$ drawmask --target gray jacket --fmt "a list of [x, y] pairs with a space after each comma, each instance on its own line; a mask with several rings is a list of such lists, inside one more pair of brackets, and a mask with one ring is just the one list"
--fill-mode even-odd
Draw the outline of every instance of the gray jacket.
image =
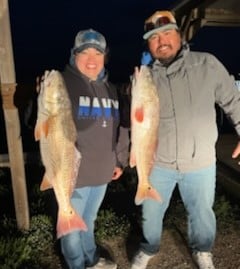
[[216, 153], [215, 146], [218, 135], [216, 120], [216, 116], [215, 103], [217, 103], [231, 120], [239, 136], [240, 134], [240, 93], [237, 89], [234, 79], [227, 71], [223, 65], [212, 55], [207, 53], [193, 52], [189, 51], [189, 47], [184, 45], [178, 57], [167, 67], [163, 66], [157, 59], [151, 67], [154, 80], [158, 88], [160, 100], [160, 116], [159, 139], [155, 162], [162, 167], [177, 169], [181, 172], [193, 171], [214, 164], [216, 160]]

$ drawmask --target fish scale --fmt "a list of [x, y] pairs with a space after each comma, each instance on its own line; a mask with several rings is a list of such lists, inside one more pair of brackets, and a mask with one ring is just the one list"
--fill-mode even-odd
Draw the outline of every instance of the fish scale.
[[46, 72], [45, 75], [44, 81], [38, 96], [38, 115], [34, 133], [35, 135], [35, 139], [40, 141], [40, 151], [43, 164], [45, 168], [45, 173], [40, 188], [42, 190], [53, 188], [58, 204], [57, 237], [58, 238], [77, 230], [87, 230], [87, 226], [81, 216], [76, 212], [71, 204], [71, 197], [76, 181], [81, 159], [81, 155], [75, 145], [77, 137], [77, 131], [72, 116], [71, 105], [63, 78], [60, 72], [53, 70], [50, 72]]
[[138, 178], [138, 184], [135, 199], [135, 204], [140, 205], [146, 199], [151, 199], [161, 202], [161, 197], [157, 191], [153, 188], [149, 180], [149, 176], [151, 172], [154, 160], [154, 157], [157, 146], [160, 111], [160, 105], [159, 96], [151, 74], [149, 68], [146, 66], [141, 66], [139, 71], [136, 71], [133, 79], [131, 95], [132, 93], [131, 108], [131, 136], [130, 167], [136, 167]]

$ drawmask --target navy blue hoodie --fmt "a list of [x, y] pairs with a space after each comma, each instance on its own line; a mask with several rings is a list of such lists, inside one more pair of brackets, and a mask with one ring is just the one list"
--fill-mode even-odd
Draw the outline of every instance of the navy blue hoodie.
[[119, 127], [120, 120], [119, 117], [119, 104], [117, 92], [114, 86], [107, 81], [107, 77], [93, 81], [81, 73], [74, 67], [67, 65], [63, 73], [63, 75], [67, 88], [72, 105], [73, 118], [76, 126], [78, 135], [77, 140], [77, 146], [82, 156], [80, 167], [76, 184], [76, 188], [86, 186], [94, 186], [108, 183], [111, 179], [113, 172], [115, 166], [123, 167], [127, 165], [128, 157], [128, 148], [129, 138], [127, 129]]

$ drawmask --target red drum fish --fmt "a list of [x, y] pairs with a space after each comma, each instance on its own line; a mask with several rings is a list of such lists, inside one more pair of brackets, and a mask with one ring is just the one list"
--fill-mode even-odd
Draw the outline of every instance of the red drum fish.
[[149, 68], [146, 66], [141, 66], [140, 70], [136, 70], [133, 80], [132, 86], [131, 117], [131, 139], [130, 162], [130, 167], [136, 167], [138, 178], [138, 184], [135, 199], [135, 204], [138, 205], [142, 203], [146, 199], [150, 198], [161, 202], [161, 198], [159, 194], [151, 185], [149, 181], [149, 177], [152, 167], [158, 139], [158, 134], [160, 111], [160, 105], [159, 96], [151, 74]]
[[46, 71], [45, 74], [38, 97], [38, 111], [37, 120], [34, 132], [35, 138], [36, 141], [40, 140], [40, 151], [43, 164], [45, 168], [45, 173], [40, 188], [42, 190], [53, 188], [58, 205], [57, 234], [57, 239], [76, 230], [87, 230], [87, 226], [81, 216], [79, 216], [72, 206], [70, 199], [75, 185], [82, 154], [77, 149], [75, 145], [77, 137], [77, 133], [72, 116], [71, 104], [62, 75], [59, 71], [53, 70], [51, 71]]

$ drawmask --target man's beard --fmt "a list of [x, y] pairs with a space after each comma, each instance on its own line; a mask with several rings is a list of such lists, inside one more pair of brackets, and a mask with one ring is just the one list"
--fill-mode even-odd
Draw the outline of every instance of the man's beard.
[[168, 66], [172, 63], [176, 56], [177, 55], [173, 55], [167, 58], [158, 58], [158, 59], [164, 66]]
[[169, 66], [178, 56], [180, 52], [182, 47], [180, 47], [176, 54], [170, 56], [166, 58], [167, 57], [163, 58], [159, 57], [158, 59], [162, 64], [164, 66]]

